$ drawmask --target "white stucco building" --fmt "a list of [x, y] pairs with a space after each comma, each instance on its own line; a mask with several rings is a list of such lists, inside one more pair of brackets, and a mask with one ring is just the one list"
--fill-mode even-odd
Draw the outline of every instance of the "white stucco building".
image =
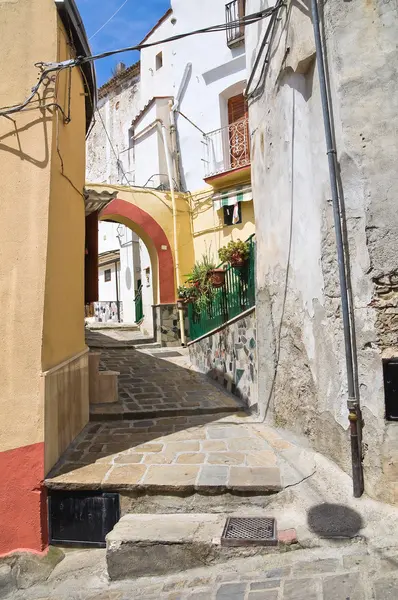
[[[254, 233], [254, 216], [251, 189], [250, 144], [248, 122], [248, 108], [243, 93], [246, 83], [246, 64], [244, 30], [239, 27], [224, 31], [192, 36], [166, 43], [159, 41], [187, 32], [236, 20], [244, 15], [244, 1], [234, 0], [226, 4], [224, 0], [172, 0], [170, 8], [141, 42], [157, 44], [141, 51], [140, 62], [127, 68], [120, 63], [114, 77], [99, 90], [99, 108], [100, 114], [88, 141], [87, 182], [170, 190], [185, 192], [192, 216], [192, 230], [196, 259], [209, 252], [217, 264], [217, 250], [234, 236], [245, 239]], [[149, 256], [143, 254], [145, 245], [141, 243], [143, 303], [147, 305], [145, 318], [150, 319], [150, 303], [154, 304]], [[145, 329], [150, 329], [150, 322], [145, 322]], [[148, 268], [151, 280], [147, 287]], [[100, 222], [100, 236], [104, 225]], [[120, 279], [124, 279], [122, 265]]]

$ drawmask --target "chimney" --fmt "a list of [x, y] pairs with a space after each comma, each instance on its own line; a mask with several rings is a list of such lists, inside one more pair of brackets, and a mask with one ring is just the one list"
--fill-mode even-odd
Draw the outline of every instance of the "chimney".
[[121, 62], [119, 62], [116, 66], [116, 74], [120, 74], [122, 72], [126, 69], [126, 67], [125, 63]]

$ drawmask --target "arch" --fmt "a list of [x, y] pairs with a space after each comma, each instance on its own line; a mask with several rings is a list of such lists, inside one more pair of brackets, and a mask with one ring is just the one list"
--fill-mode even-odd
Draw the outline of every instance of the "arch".
[[126, 201], [115, 198], [100, 214], [100, 220], [111, 220], [119, 222], [132, 229], [143, 240], [147, 247], [151, 258], [154, 283], [154, 290], [157, 282], [157, 293], [154, 294], [159, 304], [170, 304], [175, 303], [175, 279], [173, 255], [169, 241], [164, 231], [152, 216], [137, 206]]

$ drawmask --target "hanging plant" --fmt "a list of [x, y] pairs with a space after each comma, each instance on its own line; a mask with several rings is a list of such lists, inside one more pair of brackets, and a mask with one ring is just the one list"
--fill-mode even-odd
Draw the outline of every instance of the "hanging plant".
[[227, 245], [221, 248], [218, 253], [219, 257], [222, 262], [228, 262], [234, 267], [239, 269], [243, 268], [246, 264], [250, 254], [250, 247], [248, 242], [244, 242], [240, 240], [235, 241], [231, 240]]
[[224, 286], [225, 282], [225, 270], [221, 268], [217, 268], [212, 270], [209, 272], [210, 281], [214, 288], [220, 288]]
[[204, 254], [201, 260], [196, 262], [191, 272], [187, 277], [187, 284], [196, 289], [196, 294], [194, 300], [195, 307], [199, 313], [206, 310], [215, 296], [216, 287], [213, 283], [214, 279], [214, 272], [217, 271], [216, 279], [218, 276], [218, 270], [208, 254]]

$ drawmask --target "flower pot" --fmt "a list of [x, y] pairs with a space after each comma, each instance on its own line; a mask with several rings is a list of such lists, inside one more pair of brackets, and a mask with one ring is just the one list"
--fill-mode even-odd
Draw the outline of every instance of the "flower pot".
[[225, 282], [225, 273], [224, 269], [214, 269], [209, 272], [209, 276], [210, 280], [211, 283], [214, 288], [220, 288], [224, 286]]
[[237, 255], [235, 256], [230, 258], [230, 263], [234, 268], [239, 269], [243, 269], [245, 266], [247, 262], [247, 261], [244, 257]]
[[177, 308], [180, 310], [184, 309], [186, 303], [186, 299], [180, 298], [178, 298], [177, 301]]

